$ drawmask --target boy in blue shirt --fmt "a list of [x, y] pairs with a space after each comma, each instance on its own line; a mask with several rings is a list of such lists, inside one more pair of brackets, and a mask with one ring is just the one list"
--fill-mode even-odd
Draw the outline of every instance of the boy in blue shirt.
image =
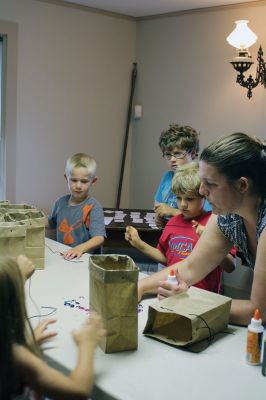
[[83, 253], [87, 252], [91, 252], [102, 245], [106, 234], [105, 230], [103, 209], [99, 202], [88, 194], [92, 185], [97, 181], [96, 170], [96, 163], [94, 159], [88, 155], [83, 153], [78, 153], [68, 158], [64, 175], [67, 182], [70, 194], [61, 197], [56, 200], [53, 206], [52, 211], [48, 218], [48, 228], [56, 229], [57, 241], [69, 245], [71, 249], [63, 253], [63, 257], [68, 260], [75, 258], [80, 258]]
[[[182, 165], [189, 163], [197, 157], [199, 150], [199, 134], [196, 130], [189, 126], [182, 126], [174, 123], [169, 125], [169, 128], [161, 133], [159, 140], [159, 146], [162, 152], [163, 157], [167, 162], [169, 170], [165, 172], [158, 187], [154, 198], [155, 202], [154, 208], [156, 215], [156, 225], [163, 228], [169, 218], [180, 214], [177, 203], [176, 197], [172, 190], [172, 179], [177, 168]], [[205, 202], [204, 210], [210, 212], [211, 208], [208, 202]]]

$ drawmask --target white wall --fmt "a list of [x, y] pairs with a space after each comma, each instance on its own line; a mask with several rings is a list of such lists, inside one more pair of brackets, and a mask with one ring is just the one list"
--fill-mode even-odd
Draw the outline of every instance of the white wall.
[[144, 20], [137, 23], [137, 49], [138, 77], [135, 103], [143, 104], [143, 118], [134, 122], [131, 170], [131, 186], [130, 207], [150, 208], [153, 204], [153, 196], [162, 174], [166, 167], [157, 144], [160, 132], [172, 122], [190, 125], [201, 132], [201, 149], [214, 138], [237, 131], [242, 131], [262, 137], [266, 137], [266, 90], [261, 86], [255, 89], [251, 101], [246, 96], [246, 90], [235, 83], [236, 73], [229, 62], [235, 55], [233, 47], [229, 46], [225, 39], [234, 28], [236, 19], [249, 19], [251, 27], [259, 37], [258, 43], [251, 48], [255, 61], [259, 44], [266, 50], [266, 3], [260, 1], [260, 5], [231, 7], [191, 13], [167, 17]]
[[[37, 206], [48, 212], [55, 198], [67, 192], [67, 188], [63, 177], [66, 158], [73, 153], [82, 151], [87, 152], [96, 158], [99, 180], [91, 193], [105, 206], [110, 207], [115, 205], [127, 112], [132, 64], [135, 59], [136, 24], [133, 20], [32, 0], [0, 0], [0, 33], [8, 35], [7, 118], [7, 198], [14, 202], [27, 202]], [[125, 184], [123, 199], [126, 204], [128, 193], [128, 179]]]
[[[264, 137], [266, 121], [265, 113], [266, 93], [265, 88], [255, 88], [252, 100], [247, 99], [245, 90], [235, 83], [236, 74], [229, 62], [235, 54], [234, 49], [226, 43], [225, 38], [233, 30], [235, 19], [249, 18], [251, 28], [256, 32], [265, 51], [266, 47], [265, 2], [259, 2], [257, 6], [238, 6], [145, 20], [137, 22], [129, 19], [82, 10], [34, 0], [0, 0], [0, 33], [8, 33], [7, 118], [7, 198], [15, 202], [29, 202], [48, 212], [54, 199], [68, 191], [63, 176], [65, 160], [72, 152], [87, 151], [97, 159], [99, 180], [92, 192], [105, 207], [115, 206], [127, 111], [132, 65], [133, 61], [138, 61], [138, 73], [134, 103], [143, 104], [143, 119], [133, 121], [133, 131], [130, 140], [121, 207], [150, 208], [153, 204], [153, 195], [165, 167], [157, 144], [160, 133], [171, 122], [191, 125], [201, 132], [201, 148], [220, 135], [238, 130]], [[255, 59], [258, 48], [257, 43], [251, 49]]]

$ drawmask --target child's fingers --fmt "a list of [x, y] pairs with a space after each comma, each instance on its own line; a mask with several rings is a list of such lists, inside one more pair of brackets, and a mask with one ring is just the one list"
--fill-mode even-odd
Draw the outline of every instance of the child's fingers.
[[103, 328], [103, 324], [102, 319], [99, 315], [99, 314], [92, 312], [90, 315], [84, 322], [80, 329], [72, 331], [72, 335], [76, 341], [77, 342], [79, 342], [86, 339], [87, 340], [86, 338], [90, 338], [94, 340], [93, 338], [98, 339], [95, 341], [97, 341], [106, 334], [106, 330]]
[[54, 331], [46, 331], [42, 334], [41, 341], [41, 342], [46, 341], [46, 340], [56, 336], [58, 335], [58, 332]]
[[126, 229], [125, 235], [124, 235], [126, 240], [129, 241], [131, 240], [130, 227], [131, 226], [127, 226]]
[[46, 329], [47, 326], [56, 322], [58, 321], [56, 319], [52, 319], [52, 318], [50, 319], [46, 319], [42, 321], [39, 325], [39, 327], [43, 327], [41, 328]]
[[63, 258], [67, 260], [72, 260], [74, 258], [80, 258], [81, 255], [77, 252], [73, 250], [71, 250], [67, 251], [67, 252], [63, 254]]
[[126, 231], [128, 234], [132, 234], [135, 230], [136, 229], [132, 226], [128, 226], [126, 227]]
[[126, 229], [125, 235], [125, 239], [131, 242], [132, 241], [138, 238], [138, 233], [137, 229], [131, 226], [127, 226]]
[[41, 343], [52, 337], [56, 336], [58, 333], [54, 331], [47, 330], [48, 325], [49, 325], [56, 322], [58, 320], [54, 319], [45, 319], [47, 320], [43, 320], [34, 330], [34, 334], [35, 338], [38, 343]]

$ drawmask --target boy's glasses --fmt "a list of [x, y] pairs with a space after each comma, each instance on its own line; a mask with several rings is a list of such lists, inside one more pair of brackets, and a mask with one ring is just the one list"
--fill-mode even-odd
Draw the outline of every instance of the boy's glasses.
[[163, 158], [169, 161], [173, 156], [176, 159], [180, 159], [184, 158], [187, 154], [187, 152], [176, 152], [174, 153], [163, 153]]

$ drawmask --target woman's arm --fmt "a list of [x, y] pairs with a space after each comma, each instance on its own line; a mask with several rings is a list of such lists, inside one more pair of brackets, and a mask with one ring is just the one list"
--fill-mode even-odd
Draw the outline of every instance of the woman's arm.
[[265, 262], [266, 258], [266, 228], [265, 228], [261, 235], [258, 243], [256, 257], [253, 280], [251, 291], [250, 300], [233, 300], [231, 308], [230, 321], [237, 324], [243, 325], [247, 325], [253, 315], [256, 308], [260, 309], [260, 312], [263, 324], [266, 324], [266, 266]]
[[[203, 232], [191, 254], [184, 260], [171, 266], [174, 270], [178, 270], [179, 279], [183, 281], [189, 286], [201, 280], [210, 272], [219, 265], [229, 251], [232, 246], [230, 242], [225, 237], [221, 232], [217, 225], [217, 217], [212, 214]], [[168, 274], [169, 267], [159, 272], [139, 281], [138, 291], [139, 289], [139, 300], [146, 293], [153, 293], [156, 288], [158, 288], [159, 282], [165, 280], [165, 274]], [[170, 296], [170, 291], [166, 289], [166, 292], [161, 294], [166, 296]], [[166, 283], [161, 287], [170, 289]]]
[[228, 273], [232, 273], [235, 269], [235, 257], [233, 256], [229, 253], [220, 263], [219, 265], [223, 270], [224, 271]]
[[78, 362], [76, 368], [67, 377], [55, 369], [50, 367], [43, 361], [23, 346], [14, 345], [14, 355], [18, 370], [20, 381], [40, 394], [53, 398], [55, 400], [83, 400], [87, 399], [91, 391], [93, 383], [93, 358], [96, 345], [99, 340], [105, 333], [103, 329], [100, 317], [96, 315], [92, 315], [81, 329], [73, 334], [75, 340], [79, 350]]
[[[266, 256], [266, 230], [265, 228], [260, 237], [257, 248], [255, 267], [250, 299], [248, 300], [233, 299], [230, 312], [230, 322], [234, 324], [243, 325], [247, 325], [253, 315], [256, 308], [260, 310], [261, 317], [264, 324], [266, 323], [266, 266], [265, 262]], [[230, 248], [229, 242], [226, 249], [226, 238], [224, 241], [218, 236], [223, 235], [219, 232], [216, 232], [213, 228], [213, 218], [211, 224], [208, 223], [205, 230], [197, 245], [189, 257], [182, 264], [183, 268], [179, 268], [180, 262], [178, 265], [178, 272], [181, 279], [190, 284], [195, 282], [194, 277], [200, 272], [207, 271], [215, 260], [215, 265], [220, 264], [222, 254], [227, 254]], [[179, 292], [178, 287], [170, 287], [166, 283], [162, 283], [159, 289], [159, 295], [166, 297]], [[144, 293], [147, 285], [144, 285], [139, 289], [142, 295], [144, 286]], [[204, 241], [201, 238], [203, 239], [207, 230], [211, 235], [208, 234]], [[211, 253], [207, 250], [211, 247]], [[213, 237], [213, 241], [208, 240]], [[202, 266], [205, 262], [205, 268]], [[197, 264], [197, 257], [199, 261]]]
[[[225, 271], [229, 273], [233, 272], [235, 269], [235, 257], [229, 253], [226, 256], [220, 263], [220, 267]], [[200, 237], [202, 234], [205, 228], [205, 226], [200, 224], [195, 220], [192, 220], [192, 225], [195, 230], [196, 234]]]

